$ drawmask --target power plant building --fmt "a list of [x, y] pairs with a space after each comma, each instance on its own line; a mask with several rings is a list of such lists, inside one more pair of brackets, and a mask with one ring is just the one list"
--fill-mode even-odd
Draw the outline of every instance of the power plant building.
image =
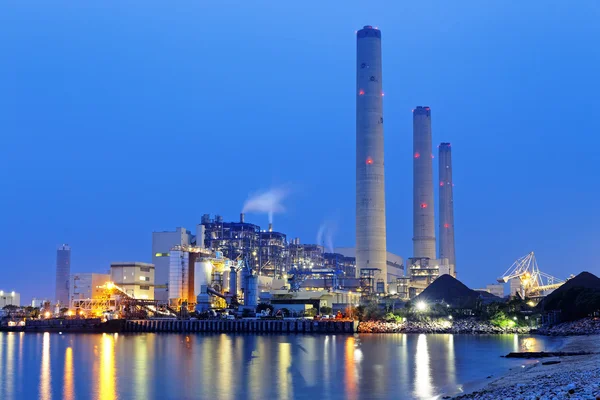
[[155, 300], [154, 292], [155, 280], [155, 265], [141, 262], [113, 262], [110, 268], [111, 273], [110, 276], [113, 283], [118, 286], [126, 293], [130, 296], [136, 299], [140, 299]]
[[175, 231], [152, 232], [152, 260], [155, 270], [156, 287], [154, 289], [154, 295], [156, 300], [168, 302], [168, 289], [170, 265], [170, 250], [175, 246], [189, 246], [192, 238], [191, 232], [179, 226]]
[[110, 274], [87, 273], [78, 273], [70, 276], [69, 289], [69, 293], [70, 305], [73, 300], [96, 299], [101, 298], [104, 294], [105, 290], [102, 286], [111, 281], [111, 277]]
[[57, 251], [56, 266], [55, 295], [55, 299], [63, 306], [69, 306], [69, 284], [71, 261], [71, 248], [66, 244], [59, 247]]
[[381, 43], [381, 31], [371, 26], [364, 26], [357, 34], [356, 126], [356, 267], [360, 270], [367, 268], [374, 272], [377, 283], [377, 291], [387, 292], [386, 236], [385, 192], [383, 118], [382, 64]]
[[448, 260], [450, 271], [450, 275], [456, 277], [456, 266], [455, 249], [454, 226], [453, 193], [452, 167], [451, 148], [450, 143], [441, 143], [439, 147], [439, 242], [439, 258]]
[[0, 290], [0, 309], [1, 309], [6, 306], [10, 305], [15, 306], [20, 306], [20, 294], [14, 291], [12, 291], [8, 292], [3, 290]]

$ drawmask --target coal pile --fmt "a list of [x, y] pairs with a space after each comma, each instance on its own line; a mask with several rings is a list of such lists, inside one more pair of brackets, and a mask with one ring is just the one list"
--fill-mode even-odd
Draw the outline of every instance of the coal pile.
[[568, 321], [586, 317], [590, 314], [600, 310], [600, 278], [588, 272], [583, 272], [569, 280], [564, 284], [546, 297], [537, 307], [543, 311], [553, 311], [557, 310], [561, 312], [561, 319]]
[[477, 292], [469, 288], [461, 282], [450, 275], [444, 274], [431, 283], [424, 291], [415, 298], [415, 302], [421, 301], [430, 302], [442, 302], [447, 303], [456, 308], [473, 308], [475, 305], [478, 298], [480, 298], [480, 293]]

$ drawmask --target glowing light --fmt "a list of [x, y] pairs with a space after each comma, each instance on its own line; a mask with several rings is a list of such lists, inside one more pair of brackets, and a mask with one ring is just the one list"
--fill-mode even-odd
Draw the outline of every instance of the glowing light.
[[422, 311], [426, 310], [427, 308], [427, 304], [425, 302], [421, 301], [420, 301], [416, 303], [416, 306], [417, 310]]
[[448, 317], [449, 320], [452, 320], [453, 318], [452, 314], [451, 316], [450, 314]]
[[381, 95], [382, 97], [385, 96], [384, 92], [382, 92]]
[[444, 226], [444, 228], [449, 228], [450, 225], [447, 223], [445, 223]]
[[432, 160], [434, 157], [433, 153], [431, 156]]
[[444, 186], [444, 182], [442, 182], [444, 181], [440, 182], [440, 186]]
[[367, 157], [366, 164], [369, 165], [373, 164], [373, 160], [369, 157], [368, 159]]
[[362, 89], [359, 90], [359, 95], [364, 95], [365, 93], [366, 92]]
[[112, 290], [115, 286], [113, 282], [108, 282], [106, 283], [106, 287], [108, 290]]
[[67, 316], [73, 316], [73, 311], [69, 310], [67, 312]]
[[420, 207], [424, 209], [428, 207], [427, 203], [421, 203]]
[[527, 302], [527, 305], [531, 307], [534, 307], [535, 305], [536, 304], [532, 301], [528, 301], [530, 302]]
[[50, 318], [51, 314], [49, 311], [46, 311], [44, 315], [46, 319], [47, 318]]
[[414, 154], [414, 158], [420, 158], [420, 152], [419, 154], [418, 152]]

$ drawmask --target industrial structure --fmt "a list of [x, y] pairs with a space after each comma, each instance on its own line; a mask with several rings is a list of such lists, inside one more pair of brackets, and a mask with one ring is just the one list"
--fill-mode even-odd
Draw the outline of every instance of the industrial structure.
[[535, 257], [534, 252], [530, 253], [516, 260], [501, 277], [497, 278], [498, 282], [504, 284], [510, 282], [511, 296], [515, 296], [523, 298], [536, 298], [544, 296], [563, 285], [566, 282], [557, 278], [545, 273], [540, 270]]
[[381, 31], [371, 26], [364, 26], [357, 34], [357, 60], [356, 103], [356, 265], [358, 269], [367, 268], [374, 269], [377, 282], [376, 291], [382, 293], [387, 291], [386, 239], [384, 152], [382, 69], [381, 42]]
[[57, 249], [56, 264], [55, 298], [58, 303], [64, 306], [69, 305], [69, 283], [71, 260], [71, 248], [66, 244], [64, 244]]
[[19, 306], [20, 306], [20, 294], [14, 291], [8, 291], [0, 290], [0, 309], [8, 305]]
[[191, 232], [182, 227], [178, 227], [173, 231], [152, 232], [152, 263], [155, 267], [155, 298], [160, 301], [168, 302], [168, 290], [170, 258], [170, 249], [177, 245], [182, 246], [186, 246], [190, 245], [193, 236]]
[[155, 265], [141, 262], [112, 262], [110, 268], [111, 272], [110, 274], [111, 282], [120, 287], [122, 291], [133, 298], [139, 299], [154, 300], [155, 296], [155, 292], [154, 288], [155, 282]]
[[104, 294], [104, 285], [111, 280], [110, 274], [88, 273], [78, 273], [70, 275], [69, 286], [69, 304], [71, 304], [73, 300], [92, 299], [96, 299], [102, 297]]
[[441, 143], [439, 147], [439, 209], [439, 255], [440, 259], [448, 259], [449, 274], [456, 278], [456, 263], [455, 250], [454, 227], [454, 214], [453, 191], [452, 166], [451, 143]]
[[434, 214], [434, 200], [432, 154], [431, 108], [418, 106], [413, 111], [413, 258], [428, 258], [432, 260], [436, 258], [436, 248]]

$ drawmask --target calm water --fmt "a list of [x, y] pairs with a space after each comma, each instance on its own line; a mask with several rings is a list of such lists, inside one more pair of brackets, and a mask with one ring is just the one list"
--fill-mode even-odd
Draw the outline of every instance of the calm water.
[[313, 336], [197, 334], [64, 334], [0, 333], [0, 399], [99, 399], [106, 400], [141, 399], [350, 399], [411, 398], [426, 399], [454, 392], [465, 385], [503, 372], [512, 367], [520, 367], [521, 361], [504, 359], [498, 356], [527, 348], [532, 351], [549, 350], [557, 346], [559, 339], [512, 335], [494, 336], [390, 334]]

